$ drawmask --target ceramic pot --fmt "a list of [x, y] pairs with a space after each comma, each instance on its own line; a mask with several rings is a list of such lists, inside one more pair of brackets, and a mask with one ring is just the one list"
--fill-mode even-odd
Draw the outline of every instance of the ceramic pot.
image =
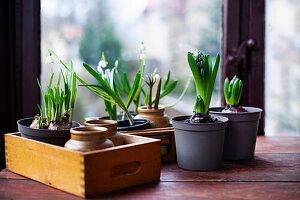
[[169, 117], [168, 116], [164, 114], [165, 108], [160, 107], [157, 109], [147, 109], [147, 106], [143, 106], [138, 108], [138, 115], [133, 119], [148, 119], [150, 122], [150, 128], [160, 128], [169, 127], [171, 126]]
[[228, 119], [224, 117], [218, 116], [211, 116], [219, 121], [215, 123], [203, 123], [195, 124], [186, 122], [186, 120], [190, 118], [190, 116], [180, 116], [172, 119], [172, 124], [174, 128], [175, 132], [175, 139], [177, 159], [178, 166], [183, 169], [199, 171], [204, 171], [216, 169], [221, 166], [222, 159], [225, 129], [226, 128]]
[[106, 127], [108, 130], [108, 139], [110, 139], [114, 144], [114, 146], [124, 145], [124, 139], [122, 135], [117, 131], [117, 126], [118, 122], [113, 120], [87, 120], [89, 121], [85, 121], [84, 125], [87, 126], [91, 126]]
[[223, 116], [229, 119], [228, 124], [226, 129], [224, 145], [223, 158], [225, 160], [237, 160], [248, 159], [253, 158], [255, 150], [257, 132], [258, 128], [259, 120], [261, 116], [262, 109], [251, 107], [242, 107], [248, 112], [232, 113], [223, 113], [222, 110], [226, 107], [216, 107], [210, 109], [210, 113], [221, 116]]
[[71, 134], [71, 138], [65, 145], [66, 148], [77, 151], [86, 152], [96, 150], [112, 147], [114, 146], [112, 142], [108, 139], [107, 138], [107, 128], [103, 127], [88, 126], [84, 127], [79, 127], [73, 128], [70, 130]]
[[[70, 138], [70, 130], [58, 130], [38, 129], [34, 129], [30, 128], [30, 126], [34, 118], [25, 118], [17, 121], [18, 127], [18, 131], [21, 132], [21, 136], [25, 138], [36, 140], [38, 141], [56, 145], [60, 146], [64, 146], [64, 145]], [[73, 127], [78, 127], [81, 125], [77, 122], [73, 121], [72, 126]]]

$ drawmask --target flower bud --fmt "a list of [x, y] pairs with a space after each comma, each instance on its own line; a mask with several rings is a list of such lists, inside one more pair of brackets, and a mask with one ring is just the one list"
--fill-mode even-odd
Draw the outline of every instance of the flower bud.
[[49, 55], [46, 59], [46, 64], [54, 63], [54, 59], [53, 55]]

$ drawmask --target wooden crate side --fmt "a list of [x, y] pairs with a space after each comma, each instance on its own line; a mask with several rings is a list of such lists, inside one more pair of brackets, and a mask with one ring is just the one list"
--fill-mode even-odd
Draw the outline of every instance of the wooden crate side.
[[[159, 140], [156, 140], [134, 136], [124, 135], [126, 141], [130, 143], [143, 140], [145, 143], [138, 143], [130, 145], [124, 145], [124, 149], [120, 147], [113, 150], [85, 155], [85, 167], [86, 197], [91, 197], [119, 189], [159, 179], [161, 167], [160, 152], [160, 144]], [[145, 141], [150, 141], [146, 143]]]
[[60, 147], [20, 137], [18, 134], [5, 134], [5, 144], [6, 162], [7, 168], [11, 171], [48, 185], [71, 193], [80, 196], [85, 197], [84, 167], [83, 158], [79, 153], [70, 151]]
[[139, 136], [147, 137], [152, 138], [160, 139], [161, 143], [161, 145], [165, 145], [164, 148], [168, 148], [169, 152], [168, 154], [162, 156], [161, 158], [162, 162], [176, 161], [177, 157], [176, 156], [176, 149], [174, 132], [174, 128], [172, 127], [168, 127], [166, 128], [162, 128], [146, 129], [142, 130], [124, 131], [121, 133], [125, 134]]

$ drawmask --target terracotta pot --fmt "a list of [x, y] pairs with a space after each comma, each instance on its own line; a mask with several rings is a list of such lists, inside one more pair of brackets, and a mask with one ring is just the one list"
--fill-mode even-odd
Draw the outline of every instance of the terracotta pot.
[[73, 128], [70, 130], [71, 134], [71, 138], [65, 145], [65, 147], [72, 150], [84, 152], [103, 149], [106, 148], [112, 147], [114, 146], [112, 142], [108, 139], [107, 138], [107, 128], [103, 127], [98, 127], [89, 126], [85, 127], [81, 127]]
[[123, 145], [124, 143], [124, 139], [122, 135], [117, 131], [117, 128], [118, 122], [113, 120], [86, 120], [84, 124], [85, 126], [89, 126], [106, 127], [108, 130], [108, 139], [109, 139], [113, 142], [115, 146]]
[[[18, 131], [21, 132], [21, 136], [25, 138], [31, 139], [50, 144], [58, 145], [63, 147], [66, 142], [70, 139], [70, 130], [59, 130], [39, 129], [34, 129], [30, 128], [30, 126], [34, 118], [25, 118], [17, 121], [18, 127]], [[78, 127], [81, 125], [77, 122], [73, 121], [72, 123], [72, 127]]]
[[150, 122], [150, 128], [162, 128], [171, 126], [169, 117], [168, 116], [164, 114], [165, 108], [160, 107], [157, 109], [147, 109], [147, 107], [145, 106], [138, 108], [138, 115], [133, 119], [148, 119]]
[[250, 107], [246, 107], [242, 107], [248, 112], [232, 113], [225, 113], [221, 111], [226, 107], [220, 107], [210, 108], [210, 113], [221, 116], [223, 116], [229, 119], [227, 128], [226, 128], [224, 145], [223, 158], [225, 160], [240, 160], [253, 158], [255, 150], [257, 132], [258, 128], [259, 120], [260, 119], [262, 110], [258, 108]]
[[185, 169], [199, 171], [204, 171], [216, 169], [221, 166], [223, 151], [224, 137], [228, 119], [224, 117], [211, 115], [213, 116], [211, 117], [219, 119], [217, 123], [198, 123], [200, 124], [186, 122], [186, 120], [190, 118], [190, 116], [182, 116], [176, 117], [172, 119], [172, 124], [174, 128], [175, 132], [175, 142], [176, 146], [177, 162], [179, 167]]

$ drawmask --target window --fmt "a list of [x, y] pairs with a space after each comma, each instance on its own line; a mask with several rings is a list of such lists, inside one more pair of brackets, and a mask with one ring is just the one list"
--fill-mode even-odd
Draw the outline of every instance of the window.
[[[166, 104], [174, 102], [184, 88], [187, 77], [191, 73], [187, 61], [186, 55], [187, 51], [192, 51], [196, 54], [199, 49], [205, 49], [207, 54], [215, 56], [221, 52], [221, 22], [222, 0], [175, 0], [164, 1], [156, 0], [123, 1], [119, 0], [97, 0], [93, 1], [85, 0], [55, 0], [51, 1], [41, 0], [42, 36], [42, 83], [48, 83], [51, 66], [46, 65], [44, 61], [48, 55], [47, 49], [51, 48], [59, 54], [64, 61], [72, 60], [80, 77], [89, 82], [94, 82], [93, 77], [86, 73], [82, 65], [83, 61], [92, 66], [97, 66], [103, 50], [111, 67], [118, 58], [121, 71], [136, 72], [138, 65], [140, 41], [145, 41], [147, 61], [145, 74], [150, 74], [157, 67], [161, 75], [167, 75], [169, 69], [172, 77], [180, 80], [176, 90], [171, 97], [164, 99]], [[75, 111], [75, 120], [82, 122], [85, 117], [106, 115], [103, 100], [92, 94], [85, 88], [79, 87]], [[174, 107], [182, 114], [191, 114], [195, 100], [194, 85], [191, 81], [190, 90], [181, 103]], [[219, 77], [216, 82], [212, 105], [219, 106], [221, 101], [220, 88], [220, 69]], [[58, 75], [59, 66], [52, 66]]]
[[300, 2], [296, 0], [283, 1], [279, 0], [266, 0], [266, 40], [265, 61], [266, 65], [265, 70], [265, 76], [266, 120], [266, 135], [299, 135], [300, 133], [300, 83], [300, 22], [300, 16], [299, 12], [300, 6]]

